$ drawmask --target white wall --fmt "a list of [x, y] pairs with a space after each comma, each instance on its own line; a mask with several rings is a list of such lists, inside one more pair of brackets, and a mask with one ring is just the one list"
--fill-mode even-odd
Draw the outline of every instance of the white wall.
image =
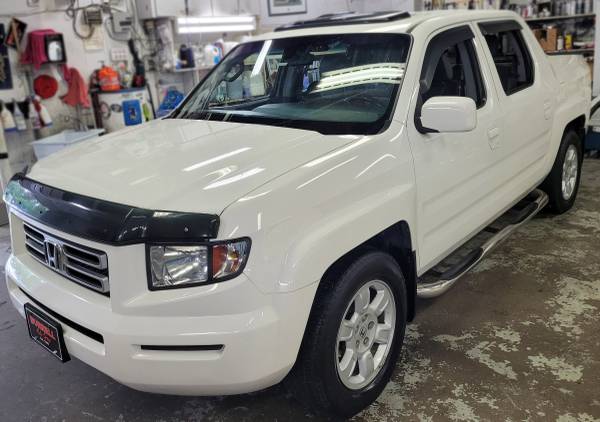
[[[276, 26], [296, 20], [311, 19], [323, 14], [348, 11], [363, 12], [396, 10], [401, 11], [413, 11], [413, 0], [307, 0], [307, 14], [269, 17], [267, 0], [231, 0], [213, 0], [214, 14], [219, 15], [237, 14], [239, 2], [239, 13], [252, 14], [259, 16], [259, 24], [262, 30], [267, 30]], [[211, 2], [207, 0], [189, 0], [190, 14], [203, 14], [208, 15], [212, 13]]]
[[[95, 51], [86, 51], [83, 46], [83, 42], [72, 34], [71, 23], [63, 13], [46, 13], [46, 14], [18, 18], [29, 24], [27, 30], [44, 29], [52, 29], [63, 33], [66, 51], [68, 67], [77, 68], [87, 82], [92, 71], [99, 66], [100, 61], [107, 57], [106, 49]], [[26, 70], [32, 72], [33, 78], [41, 74], [50, 74], [60, 81], [58, 94], [53, 98], [43, 103], [57, 116], [64, 113], [69, 114], [71, 110], [62, 106], [59, 96], [67, 93], [67, 85], [64, 81], [59, 66], [55, 65], [44, 65], [37, 71], [31, 66], [17, 66], [17, 53], [11, 49], [11, 60], [14, 89], [9, 91], [0, 90], [0, 99], [6, 101], [14, 97], [21, 100], [30, 93], [27, 87], [27, 79], [22, 72]], [[6, 28], [9, 20], [4, 20]]]
[[[99, 67], [102, 60], [108, 61], [110, 48], [114, 46], [126, 47], [126, 43], [111, 40], [105, 33], [103, 47], [99, 50], [91, 51], [85, 50], [83, 41], [75, 36], [72, 29], [72, 21], [62, 12], [43, 11], [58, 8], [64, 9], [66, 0], [40, 0], [39, 7], [33, 8], [28, 7], [25, 0], [0, 0], [0, 22], [4, 23], [6, 31], [11, 18], [14, 15], [28, 24], [27, 32], [38, 29], [52, 29], [63, 34], [65, 44], [68, 66], [77, 68], [87, 83], [92, 72]], [[68, 128], [75, 128], [77, 124], [75, 109], [64, 104], [59, 97], [67, 93], [67, 83], [63, 80], [60, 66], [54, 65], [44, 65], [38, 70], [34, 70], [31, 66], [23, 67], [18, 64], [18, 55], [16, 51], [9, 48], [13, 89], [7, 90], [0, 90], [0, 100], [7, 102], [14, 100], [22, 101], [26, 96], [31, 94], [24, 71], [28, 70], [32, 75], [32, 79], [41, 74], [49, 74], [55, 77], [59, 82], [59, 90], [53, 98], [42, 101], [52, 116], [54, 123], [52, 127], [42, 129], [38, 134], [42, 137], [48, 136]], [[15, 132], [7, 133], [6, 140], [12, 171], [19, 171], [26, 165], [30, 165], [34, 158], [33, 151], [30, 142], [34, 140], [34, 133], [29, 130], [24, 132]], [[84, 119], [89, 123], [93, 122], [91, 108], [84, 115]], [[80, 5], [88, 4], [91, 0], [79, 0]]]
[[[58, 0], [41, 0], [38, 8], [30, 8], [26, 6], [26, 0], [17, 0], [9, 1], [1, 0], [0, 5], [0, 22], [4, 22], [6, 30], [10, 20], [9, 16], [14, 15], [28, 24], [27, 32], [38, 29], [52, 29], [63, 34], [65, 44], [68, 66], [78, 69], [87, 83], [92, 72], [99, 67], [102, 61], [109, 62], [109, 52], [112, 47], [127, 47], [126, 43], [111, 40], [104, 32], [104, 46], [98, 50], [85, 50], [83, 41], [75, 36], [72, 29], [72, 21], [61, 11], [50, 11], [56, 8], [64, 8], [64, 1]], [[27, 84], [27, 79], [22, 72], [26, 70], [32, 73], [32, 79], [41, 74], [49, 74], [55, 77], [59, 82], [59, 91], [52, 99], [44, 100], [44, 104], [48, 109], [54, 120], [54, 127], [43, 135], [61, 130], [65, 127], [72, 127], [74, 123], [64, 121], [63, 116], [75, 116], [75, 110], [63, 104], [59, 97], [67, 93], [67, 85], [63, 78], [60, 66], [54, 65], [44, 65], [38, 70], [34, 70], [32, 66], [19, 66], [17, 52], [9, 48], [13, 85], [13, 90], [0, 90], [0, 99], [4, 101], [11, 101], [13, 97], [20, 101], [30, 94]], [[80, 0], [80, 5], [84, 5], [89, 3], [93, 0]], [[82, 28], [80, 32], [85, 32], [86, 28]], [[21, 3], [20, 7], [14, 3]], [[124, 7], [122, 3], [117, 7]], [[51, 10], [41, 14], [45, 10]]]

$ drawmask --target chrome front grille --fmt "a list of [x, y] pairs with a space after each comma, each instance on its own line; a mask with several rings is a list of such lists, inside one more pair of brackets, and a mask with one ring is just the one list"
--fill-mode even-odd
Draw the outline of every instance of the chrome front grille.
[[106, 253], [69, 242], [56, 238], [29, 225], [24, 223], [25, 244], [28, 252], [37, 260], [49, 268], [61, 274], [70, 280], [101, 293], [109, 293], [108, 263]]

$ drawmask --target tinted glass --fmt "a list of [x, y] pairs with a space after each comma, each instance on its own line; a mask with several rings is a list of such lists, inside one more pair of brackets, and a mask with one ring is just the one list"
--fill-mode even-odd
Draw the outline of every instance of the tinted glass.
[[511, 30], [490, 34], [486, 34], [485, 38], [495, 64], [501, 83], [506, 94], [511, 94], [527, 87], [533, 83], [533, 72], [532, 61], [519, 30]]
[[422, 89], [421, 96], [423, 102], [432, 97], [439, 96], [453, 96], [468, 97], [473, 99], [477, 106], [482, 106], [485, 102], [485, 95], [479, 67], [472, 40], [467, 40], [448, 47], [444, 50], [435, 66], [435, 71], [428, 89]]
[[379, 132], [390, 117], [403, 76], [410, 45], [410, 36], [398, 34], [345, 34], [277, 39], [243, 44], [232, 51], [198, 87], [174, 116], [178, 118], [221, 120], [282, 126], [315, 130], [323, 133], [342, 134], [370, 134]]

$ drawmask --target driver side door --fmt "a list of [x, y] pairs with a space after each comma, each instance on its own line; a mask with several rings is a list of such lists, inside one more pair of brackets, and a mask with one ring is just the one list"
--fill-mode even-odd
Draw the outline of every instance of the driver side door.
[[[492, 169], [497, 159], [495, 152], [502, 141], [501, 113], [489, 71], [480, 57], [481, 48], [470, 25], [465, 24], [433, 34], [430, 38], [423, 60], [418, 94], [414, 97], [414, 119], [408, 119], [408, 133], [414, 160], [417, 189], [417, 206], [419, 246], [419, 275], [429, 269], [485, 226], [494, 216], [495, 211], [490, 205], [490, 197], [493, 193], [491, 179]], [[476, 128], [468, 132], [440, 133], [433, 132], [422, 126], [420, 111], [424, 102], [431, 98], [442, 96], [469, 97], [476, 103]]]

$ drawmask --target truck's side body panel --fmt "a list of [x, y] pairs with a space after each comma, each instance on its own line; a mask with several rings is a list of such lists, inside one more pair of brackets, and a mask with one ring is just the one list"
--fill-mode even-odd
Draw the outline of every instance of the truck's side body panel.
[[[500, 158], [502, 171], [495, 174], [494, 183], [500, 192], [505, 186], [513, 200], [524, 195], [533, 189], [545, 175], [543, 165], [545, 156], [549, 151], [551, 136], [551, 125], [556, 89], [556, 85], [549, 74], [547, 63], [532, 51], [532, 35], [523, 22], [523, 28], [520, 33], [525, 42], [525, 46], [531, 56], [533, 71], [533, 83], [514, 93], [506, 93], [502, 86], [494, 61], [483, 34], [476, 24], [477, 34], [482, 44], [486, 62], [491, 71], [502, 109], [504, 125]], [[501, 207], [509, 205], [504, 202]], [[534, 43], [538, 42], [533, 38]]]
[[[422, 274], [504, 212], [543, 181], [553, 165], [564, 131], [569, 122], [589, 113], [590, 86], [589, 75], [581, 58], [559, 59], [555, 67], [562, 69], [562, 82], [557, 76], [545, 54], [524, 22], [513, 16], [523, 28], [521, 32], [532, 57], [535, 74], [534, 85], [509, 96], [505, 94], [485, 39], [478, 27], [479, 22], [499, 21], [503, 19], [476, 19], [471, 25], [476, 35], [475, 41], [489, 97], [497, 98], [498, 103], [495, 108], [498, 120], [489, 128], [501, 130], [497, 140], [492, 140], [489, 133], [482, 136], [477, 147], [490, 146], [493, 155], [487, 162], [483, 151], [474, 149], [469, 152], [479, 156], [472, 168], [466, 169], [459, 165], [460, 160], [468, 161], [468, 156], [459, 156], [461, 145], [426, 145], [434, 139], [454, 138], [455, 134], [425, 134], [426, 142], [412, 142], [417, 132], [411, 130], [411, 119], [414, 112], [414, 102], [409, 109], [407, 119], [412, 148], [415, 153], [415, 171], [417, 175], [417, 238], [418, 274]], [[458, 193], [446, 196], [447, 191], [439, 186], [451, 187], [452, 177], [466, 176], [470, 172], [475, 179], [460, 179], [471, 185], [470, 196], [465, 199]], [[439, 195], [426, 194], [430, 173], [435, 173], [445, 166], [447, 170], [456, 165], [456, 173], [430, 181], [430, 188], [439, 189]], [[425, 39], [437, 26], [425, 21], [412, 32], [416, 39]], [[445, 158], [435, 162], [429, 157], [419, 155], [419, 151], [427, 148]], [[438, 212], [428, 212], [424, 208], [432, 205], [439, 201]], [[427, 227], [440, 229], [439, 233], [427, 239], [432, 233]], [[414, 49], [411, 66], [420, 60], [416, 55]], [[455, 220], [447, 221], [442, 217], [454, 214]], [[419, 88], [415, 81], [413, 85], [415, 98]], [[463, 134], [462, 139], [466, 144], [470, 134]], [[445, 225], [435, 226], [436, 221], [444, 221]], [[426, 242], [435, 239], [430, 249]], [[469, 205], [459, 212], [465, 202]], [[486, 162], [490, 168], [479, 165]], [[448, 199], [443, 205], [440, 199]], [[432, 221], [422, 221], [429, 217]], [[478, 113], [485, 111], [485, 106]]]
[[253, 240], [252, 251], [245, 272], [264, 292], [281, 292], [294, 290], [319, 281], [329, 266], [353, 248], [401, 220], [406, 221], [410, 227], [416, 227], [414, 212], [415, 191], [412, 157], [404, 127], [395, 121], [382, 135], [358, 137], [351, 144], [310, 162], [293, 172], [286, 174], [239, 199], [228, 207], [221, 216], [221, 237], [250, 236]]
[[573, 55], [569, 56], [545, 56], [549, 64], [549, 70], [551, 70], [555, 78], [558, 88], [556, 96], [556, 107], [553, 118], [552, 125], [552, 136], [551, 145], [549, 150], [550, 154], [546, 157], [545, 166], [546, 172], [549, 172], [554, 161], [554, 157], [551, 152], [558, 150], [564, 129], [568, 124], [574, 120], [585, 116], [585, 122], [589, 121], [591, 90], [591, 77], [589, 69], [583, 58], [578, 55]]
[[[417, 236], [418, 242], [419, 272], [442, 258], [450, 251], [461, 244], [465, 238], [477, 232], [481, 226], [493, 216], [494, 210], [490, 205], [496, 186], [496, 180], [502, 149], [497, 148], [502, 136], [502, 114], [490, 73], [481, 54], [481, 46], [476, 46], [476, 52], [485, 90], [485, 103], [477, 111], [477, 126], [473, 131], [464, 133], [420, 133], [416, 127], [413, 118], [417, 110], [419, 84], [413, 83], [414, 96], [408, 112], [407, 124], [409, 136], [414, 158], [417, 190]], [[448, 27], [430, 34], [428, 38], [415, 30], [415, 37], [425, 39], [427, 45], [435, 35], [445, 36], [446, 32], [465, 24], [459, 24], [458, 26]], [[420, 56], [412, 55], [413, 67], [420, 69], [428, 65], [423, 61], [428, 53], [423, 49]]]

